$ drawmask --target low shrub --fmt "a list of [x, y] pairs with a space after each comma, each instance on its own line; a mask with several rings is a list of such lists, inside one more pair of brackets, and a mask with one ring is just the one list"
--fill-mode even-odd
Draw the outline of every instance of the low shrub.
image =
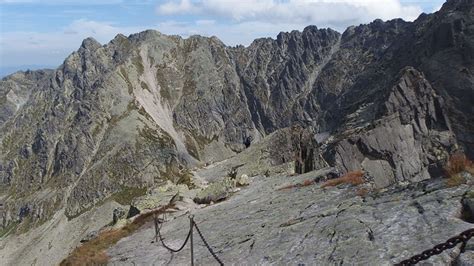
[[364, 176], [364, 172], [360, 170], [356, 171], [351, 171], [340, 177], [332, 179], [327, 181], [321, 185], [321, 188], [336, 186], [342, 184], [351, 184], [356, 186], [357, 185], [363, 184], [365, 181], [363, 177]]
[[367, 188], [360, 188], [356, 190], [356, 195], [362, 197], [368, 196], [366, 195], [371, 191]]
[[464, 154], [460, 152], [456, 152], [450, 156], [444, 168], [445, 173], [448, 178], [453, 176], [464, 171], [474, 174], [474, 167], [473, 162], [468, 159], [465, 154]]
[[450, 187], [458, 186], [465, 183], [466, 181], [464, 177], [460, 174], [455, 174], [446, 179], [446, 184], [449, 188]]
[[312, 185], [316, 182], [312, 179], [309, 179], [305, 180], [301, 183], [287, 185], [277, 189], [278, 190], [290, 189], [295, 188], [303, 187]]
[[100, 232], [98, 236], [91, 240], [75, 248], [60, 264], [61, 266], [70, 265], [103, 265], [108, 263], [108, 257], [104, 251], [116, 243], [121, 239], [132, 234], [133, 233], [146, 223], [152, 220], [154, 214], [164, 213], [168, 209], [174, 206], [170, 205], [167, 205], [156, 210], [139, 215], [133, 221], [118, 229], [111, 229]]
[[448, 160], [444, 168], [445, 175], [447, 179], [446, 184], [451, 187], [453, 186], [457, 186], [461, 184], [465, 183], [465, 178], [460, 174], [463, 172], [467, 172], [474, 175], [474, 166], [473, 162], [468, 159], [464, 153], [460, 152], [456, 152], [451, 155]]

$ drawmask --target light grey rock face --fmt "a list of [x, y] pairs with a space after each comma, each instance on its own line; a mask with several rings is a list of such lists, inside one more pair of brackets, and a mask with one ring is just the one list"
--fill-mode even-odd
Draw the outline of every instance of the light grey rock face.
[[372, 177], [376, 188], [382, 188], [387, 187], [394, 183], [395, 183], [395, 178], [393, 174], [393, 171], [391, 167], [389, 162], [384, 160], [372, 160], [365, 158], [361, 164], [361, 168], [365, 170], [368, 176]]
[[[465, 230], [473, 226], [460, 218], [462, 207], [460, 202], [464, 194], [473, 188], [466, 185], [454, 188], [446, 188], [441, 180], [435, 181], [426, 181], [403, 188], [396, 188], [380, 193], [368, 194], [364, 199], [356, 195], [357, 188], [343, 187], [320, 189], [318, 185], [279, 191], [275, 189], [289, 183], [294, 183], [326, 173], [319, 171], [295, 177], [282, 176], [262, 177], [255, 178], [252, 185], [239, 191], [226, 201], [193, 211], [195, 220], [208, 242], [225, 264], [260, 264], [351, 265], [391, 265], [441, 243]], [[190, 260], [189, 246], [179, 253], [171, 254], [158, 243], [151, 243], [144, 239], [151, 239], [154, 234], [153, 227], [144, 227], [141, 231], [120, 241], [107, 251], [111, 265], [139, 265], [188, 264]], [[189, 229], [189, 221], [186, 215], [178, 213], [162, 225], [162, 233], [166, 244], [175, 247], [180, 246]], [[194, 258], [197, 265], [211, 265], [215, 262], [195, 232], [194, 239]], [[459, 249], [454, 249], [433, 257], [426, 262], [436, 265], [446, 265], [456, 260]], [[467, 254], [460, 258], [466, 258]]]
[[[384, 93], [383, 98], [360, 107], [357, 111], [347, 116], [343, 128], [348, 128], [322, 145], [319, 151], [323, 153], [323, 157], [330, 165], [338, 168], [343, 172], [359, 170], [365, 170], [374, 180], [377, 187], [385, 187], [400, 181], [419, 181], [438, 175], [442, 171], [441, 164], [455, 148], [455, 138], [450, 129], [442, 100], [435, 92], [429, 83], [419, 71], [409, 67], [401, 71], [399, 80], [392, 88]], [[367, 122], [366, 114], [368, 110], [376, 115]]]
[[474, 251], [468, 251], [462, 254], [461, 254], [457, 262], [456, 261], [457, 265], [462, 266], [470, 266], [474, 265]]
[[42, 70], [38, 71], [18, 72], [0, 81], [0, 127], [16, 113], [27, 101], [31, 92], [35, 86], [40, 85], [43, 81], [53, 71], [47, 70]]
[[[318, 138], [320, 153], [314, 153], [315, 167], [334, 166], [344, 171], [366, 167], [380, 187], [400, 181], [419, 181], [439, 174], [440, 164], [457, 142], [468, 154], [472, 154], [473, 110], [469, 104], [473, 96], [473, 61], [472, 0], [450, 0], [435, 14], [422, 16], [413, 23], [396, 20], [385, 22], [377, 20], [367, 25], [348, 28], [342, 35], [330, 29], [305, 28], [303, 32], [280, 33], [276, 39], [258, 39], [248, 47], [227, 47], [216, 38], [167, 36], [152, 30], [128, 36], [118, 35], [109, 43], [103, 46], [90, 37], [53, 72], [33, 72], [9, 76], [0, 82], [0, 196], [5, 208], [0, 214], [2, 227], [20, 220], [20, 209], [29, 209], [33, 223], [45, 221], [62, 207], [71, 219], [111, 196], [131, 188], [149, 188], [169, 180], [177, 180], [181, 169], [211, 160], [228, 158], [239, 152], [245, 153], [243, 141], [250, 135], [256, 144], [271, 133], [276, 133], [275, 148], [252, 151], [268, 155], [264, 161], [282, 165], [293, 159], [291, 143], [285, 128], [296, 122], [314, 128], [316, 134], [324, 133], [322, 138]], [[257, 160], [249, 164], [247, 174], [260, 173]], [[383, 165], [383, 169], [375, 169], [377, 164]]]

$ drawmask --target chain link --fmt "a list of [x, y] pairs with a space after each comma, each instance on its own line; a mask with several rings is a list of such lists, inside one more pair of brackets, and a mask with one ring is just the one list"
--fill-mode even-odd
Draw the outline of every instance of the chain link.
[[192, 227], [191, 227], [185, 240], [181, 247], [177, 249], [174, 249], [166, 245], [160, 231], [162, 226], [159, 226], [159, 222], [156, 216], [154, 218], [156, 234], [159, 237], [160, 241], [165, 248], [170, 251], [174, 253], [181, 251], [186, 245], [191, 235], [192, 231]]
[[160, 219], [156, 216], [154, 216], [155, 230], [155, 237], [159, 237], [159, 239], [162, 245], [168, 250], [174, 253], [181, 251], [186, 245], [191, 236], [193, 232], [193, 227], [195, 227], [199, 235], [207, 248], [216, 261], [221, 265], [225, 265], [223, 263], [218, 257], [214, 251], [208, 243], [194, 220], [194, 216], [190, 215], [189, 217], [191, 222], [190, 228], [187, 236], [184, 242], [180, 248], [176, 249], [174, 249], [166, 245], [160, 231], [161, 231], [162, 226], [165, 221], [165, 217], [164, 215], [160, 226]]
[[199, 228], [195, 222], [193, 222], [194, 226], [196, 229], [199, 235], [203, 241], [205, 245], [211, 254], [220, 265], [224, 265], [222, 261], [221, 261], [213, 250], [207, 242]]
[[432, 256], [437, 255], [448, 249], [450, 249], [456, 246], [461, 243], [462, 243], [460, 252], [463, 253], [467, 243], [469, 239], [474, 236], [474, 228], [472, 228], [463, 232], [457, 236], [453, 237], [449, 239], [445, 242], [437, 245], [430, 249], [426, 250], [419, 254], [415, 255], [410, 258], [403, 261], [394, 265], [401, 266], [410, 265], [414, 265], [423, 260], [430, 258]]

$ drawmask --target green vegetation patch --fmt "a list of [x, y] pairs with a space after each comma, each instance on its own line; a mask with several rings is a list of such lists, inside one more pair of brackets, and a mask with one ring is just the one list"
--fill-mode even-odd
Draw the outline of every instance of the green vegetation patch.
[[151, 94], [151, 91], [146, 83], [142, 81], [140, 84], [143, 89], [149, 91]]
[[25, 233], [31, 228], [34, 226], [34, 222], [32, 217], [31, 214], [27, 216], [26, 216], [21, 223], [20, 222], [18, 226], [16, 229], [16, 234], [21, 234]]
[[474, 190], [471, 190], [467, 192], [465, 197], [468, 198], [474, 199]]
[[132, 64], [136, 67], [139, 74], [140, 75], [142, 75], [144, 72], [144, 67], [142, 63], [142, 59], [140, 55], [139, 55], [136, 57], [132, 58]]
[[11, 223], [5, 227], [0, 229], [0, 238], [6, 237], [7, 236], [12, 233], [16, 231], [17, 225], [18, 227], [19, 222], [13, 222]]
[[193, 137], [188, 134], [185, 134], [185, 145], [190, 155], [199, 160], [200, 160], [199, 151], [197, 146], [193, 138]]
[[165, 72], [166, 67], [166, 63], [163, 63], [165, 64], [159, 66], [156, 73], [156, 78], [158, 83], [160, 87], [160, 94], [162, 98], [168, 100], [169, 102], [173, 98], [171, 89], [169, 85], [170, 81], [167, 78], [167, 76]]
[[165, 132], [160, 132], [157, 130], [153, 129], [146, 125], [139, 131], [139, 135], [148, 142], [154, 143], [158, 143], [161, 147], [170, 147], [171, 145], [175, 145], [174, 141], [170, 135]]
[[127, 71], [123, 68], [125, 67], [121, 67], [120, 70], [120, 72], [123, 78], [127, 85], [129, 95], [130, 93], [130, 96], [133, 92], [133, 87], [129, 79], [129, 77]]
[[211, 139], [201, 135], [197, 130], [193, 129], [190, 132], [190, 133], [198, 145], [200, 149], [202, 149], [214, 141], [218, 141], [218, 136], [216, 135]]
[[104, 125], [103, 121], [98, 122], [95, 126], [94, 126], [92, 130], [92, 134], [93, 138], [96, 138], [98, 136], [102, 129]]
[[124, 205], [130, 205], [133, 199], [142, 196], [146, 194], [147, 190], [147, 188], [126, 187], [125, 187], [119, 192], [115, 193], [111, 196], [111, 200], [112, 199], [118, 203]]

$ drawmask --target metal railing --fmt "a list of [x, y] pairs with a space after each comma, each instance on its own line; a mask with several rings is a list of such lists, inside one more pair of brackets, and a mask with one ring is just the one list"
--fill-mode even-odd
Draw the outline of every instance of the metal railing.
[[213, 257], [220, 265], [224, 265], [215, 252], [204, 237], [202, 232], [194, 220], [194, 215], [189, 215], [188, 217], [190, 221], [190, 227], [187, 235], [182, 245], [178, 248], [171, 248], [169, 245], [165, 244], [164, 240], [161, 233], [161, 229], [164, 222], [165, 218], [161, 219], [161, 221], [156, 213], [154, 216], [155, 234], [155, 238], [157, 242], [160, 241], [163, 246], [170, 252], [175, 253], [180, 252], [186, 245], [190, 240], [191, 261], [191, 265], [194, 265], [194, 254], [193, 231], [194, 227], [198, 234], [207, 248], [210, 253]]

